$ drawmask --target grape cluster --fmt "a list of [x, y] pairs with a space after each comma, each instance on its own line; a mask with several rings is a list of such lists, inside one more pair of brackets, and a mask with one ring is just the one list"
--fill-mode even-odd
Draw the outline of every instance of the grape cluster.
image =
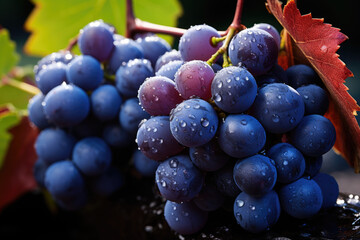
[[150, 119], [142, 121], [137, 132], [137, 144], [144, 156], [159, 162], [156, 172], [155, 181], [160, 194], [167, 199], [164, 211], [165, 218], [170, 228], [181, 234], [192, 234], [202, 229], [207, 221], [209, 212], [225, 206], [228, 201], [232, 202], [234, 216], [238, 224], [247, 231], [256, 233], [264, 231], [276, 223], [283, 212], [295, 218], [309, 218], [321, 210], [333, 206], [339, 193], [338, 185], [333, 177], [319, 172], [322, 162], [322, 155], [330, 150], [335, 142], [335, 129], [332, 123], [323, 116], [329, 105], [327, 93], [322, 87], [320, 78], [311, 67], [304, 65], [295, 65], [285, 70], [276, 63], [280, 44], [280, 35], [274, 27], [264, 23], [241, 31], [234, 36], [229, 44], [228, 55], [233, 65], [222, 68], [217, 64], [210, 65], [206, 62], [223, 44], [212, 45], [211, 37], [221, 37], [216, 30], [206, 25], [193, 26], [180, 38], [179, 51], [173, 50], [160, 57], [158, 62], [169, 61], [157, 70], [154, 76], [149, 77], [139, 86], [138, 97], [142, 108], [151, 115]]
[[130, 157], [135, 168], [142, 176], [153, 176], [156, 169], [159, 164], [144, 155], [136, 149], [135, 138], [139, 123], [151, 116], [140, 107], [137, 95], [139, 87], [147, 77], [154, 76], [155, 59], [169, 51], [170, 47], [165, 41], [155, 36], [146, 36], [135, 41], [116, 34], [114, 28], [100, 20], [90, 23], [81, 30], [77, 41], [82, 55], [76, 56], [67, 51], [54, 52], [40, 60], [34, 69], [36, 84], [41, 92], [31, 99], [28, 106], [30, 120], [41, 131], [36, 141], [35, 146], [38, 159], [34, 167], [34, 175], [39, 185], [46, 188], [61, 207], [68, 210], [75, 210], [83, 207], [95, 197], [106, 197], [114, 193], [124, 185], [125, 173], [128, 167]]

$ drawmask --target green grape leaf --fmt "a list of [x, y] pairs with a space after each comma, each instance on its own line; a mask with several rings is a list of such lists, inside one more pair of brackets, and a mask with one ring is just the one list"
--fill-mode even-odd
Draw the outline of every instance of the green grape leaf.
[[[65, 48], [71, 39], [77, 36], [80, 29], [90, 22], [98, 19], [102, 19], [106, 22], [115, 26], [118, 33], [123, 35], [125, 33], [126, 19], [126, 7], [125, 0], [64, 0], [60, 1], [32, 0], [35, 5], [35, 8], [25, 23], [25, 28], [32, 33], [25, 44], [25, 52], [29, 54], [43, 56]], [[133, 4], [136, 17], [153, 23], [165, 25], [175, 26], [178, 18], [182, 12], [181, 6], [177, 0], [134, 0]]]
[[4, 106], [5, 107], [0, 107], [0, 170], [3, 164], [5, 155], [12, 138], [12, 135], [7, 131], [11, 128], [19, 123], [21, 119], [17, 113], [11, 110], [10, 111], [10, 107]]
[[15, 44], [10, 38], [9, 36], [9, 32], [5, 29], [0, 29], [0, 80], [3, 75], [8, 73], [17, 63], [19, 59], [19, 55], [16, 53]]

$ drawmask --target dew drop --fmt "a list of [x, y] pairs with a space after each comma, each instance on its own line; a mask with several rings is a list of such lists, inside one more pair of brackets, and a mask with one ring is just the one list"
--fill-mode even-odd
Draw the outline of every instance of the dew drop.
[[208, 120], [209, 119], [203, 118], [201, 118], [201, 125], [204, 127], [208, 127], [210, 123]]
[[215, 99], [213, 99], [217, 102], [219, 102], [223, 99], [222, 98], [220, 94], [216, 94], [215, 97]]
[[238, 207], [243, 207], [245, 203], [243, 200], [237, 200], [236, 202]]
[[183, 128], [187, 126], [186, 122], [182, 120], [179, 122], [179, 123], [182, 128], [183, 126]]
[[169, 163], [170, 167], [173, 168], [177, 168], [179, 163], [177, 159], [175, 158], [176, 159], [171, 159]]
[[240, 121], [242, 125], [247, 125], [247, 121], [244, 119], [243, 119]]
[[223, 84], [221, 81], [217, 84], [218, 89], [219, 88], [222, 88]]
[[189, 114], [188, 117], [191, 119], [196, 119], [196, 118], [193, 114]]
[[280, 119], [278, 115], [274, 114], [272, 116], [272, 121], [276, 123], [280, 121]]
[[288, 165], [288, 161], [284, 161], [283, 164], [283, 165], [287, 166]]
[[195, 109], [199, 109], [200, 108], [200, 104], [195, 104], [193, 108]]

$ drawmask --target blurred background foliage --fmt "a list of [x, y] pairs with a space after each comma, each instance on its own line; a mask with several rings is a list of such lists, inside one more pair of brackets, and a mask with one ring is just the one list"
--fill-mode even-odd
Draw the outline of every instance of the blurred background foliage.
[[[349, 88], [349, 92], [359, 103], [360, 101], [360, 34], [357, 26], [360, 22], [360, 14], [358, 14], [360, 2], [351, 0], [319, 0], [315, 1], [311, 0], [298, 0], [297, 5], [303, 15], [311, 12], [313, 17], [318, 18], [324, 18], [326, 23], [330, 23], [335, 27], [340, 28], [343, 33], [347, 35], [350, 39], [343, 43], [338, 51], [340, 57], [354, 74], [355, 78], [348, 78], [346, 84]], [[234, 14], [236, 4], [236, 0], [218, 1], [220, 0], [179, 0], [184, 11], [178, 20], [178, 27], [184, 28], [188, 28], [192, 25], [202, 24], [205, 23], [219, 30], [225, 30], [231, 22]], [[40, 59], [39, 56], [29, 56], [24, 53], [23, 48], [25, 43], [28, 38], [30, 33], [24, 29], [24, 24], [34, 7], [33, 3], [28, 0], [0, 0], [0, 25], [9, 30], [11, 39], [15, 41], [17, 45], [17, 51], [21, 56], [19, 66], [34, 65]], [[331, 151], [325, 157], [322, 171], [330, 173], [337, 178], [341, 190], [347, 192], [351, 192], [360, 194], [360, 176], [353, 173], [353, 170], [348, 167], [346, 161]], [[244, 0], [242, 20], [245, 26], [250, 27], [255, 23], [266, 22], [271, 24], [281, 31], [281, 26], [277, 23], [275, 18], [266, 11], [265, 4], [265, 0]], [[179, 40], [175, 39], [173, 46], [176, 48]], [[7, 96], [0, 96], [1, 101]], [[62, 46], [66, 47], [67, 41]], [[53, 34], [61, 34], [61, 32], [57, 32]], [[76, 23], [76, 18], [72, 20]], [[357, 119], [359, 123], [359, 117]]]

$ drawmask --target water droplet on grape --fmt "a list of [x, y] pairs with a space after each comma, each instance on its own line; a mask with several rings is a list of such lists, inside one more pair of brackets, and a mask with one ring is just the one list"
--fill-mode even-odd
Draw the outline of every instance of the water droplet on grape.
[[215, 99], [213, 99], [217, 102], [219, 102], [223, 99], [222, 98], [220, 94], [216, 94], [215, 97]]
[[223, 85], [224, 84], [220, 81], [217, 85], [218, 88], [221, 88]]
[[245, 203], [243, 200], [237, 200], [236, 202], [238, 207], [243, 207]]
[[177, 159], [175, 158], [176, 159], [171, 159], [169, 163], [170, 167], [173, 168], [177, 168], [179, 163]]
[[242, 125], [247, 125], [247, 121], [244, 119], [243, 119], [240, 121]]
[[203, 118], [201, 118], [201, 125], [204, 127], [208, 127], [210, 123], [208, 120], [209, 119]]
[[287, 166], [288, 165], [288, 161], [285, 160], [283, 163], [283, 165]]
[[179, 123], [182, 128], [183, 126], [183, 128], [187, 126], [186, 122], [182, 120], [179, 122]]
[[274, 114], [272, 116], [272, 121], [276, 123], [280, 121], [280, 117], [278, 115]]

